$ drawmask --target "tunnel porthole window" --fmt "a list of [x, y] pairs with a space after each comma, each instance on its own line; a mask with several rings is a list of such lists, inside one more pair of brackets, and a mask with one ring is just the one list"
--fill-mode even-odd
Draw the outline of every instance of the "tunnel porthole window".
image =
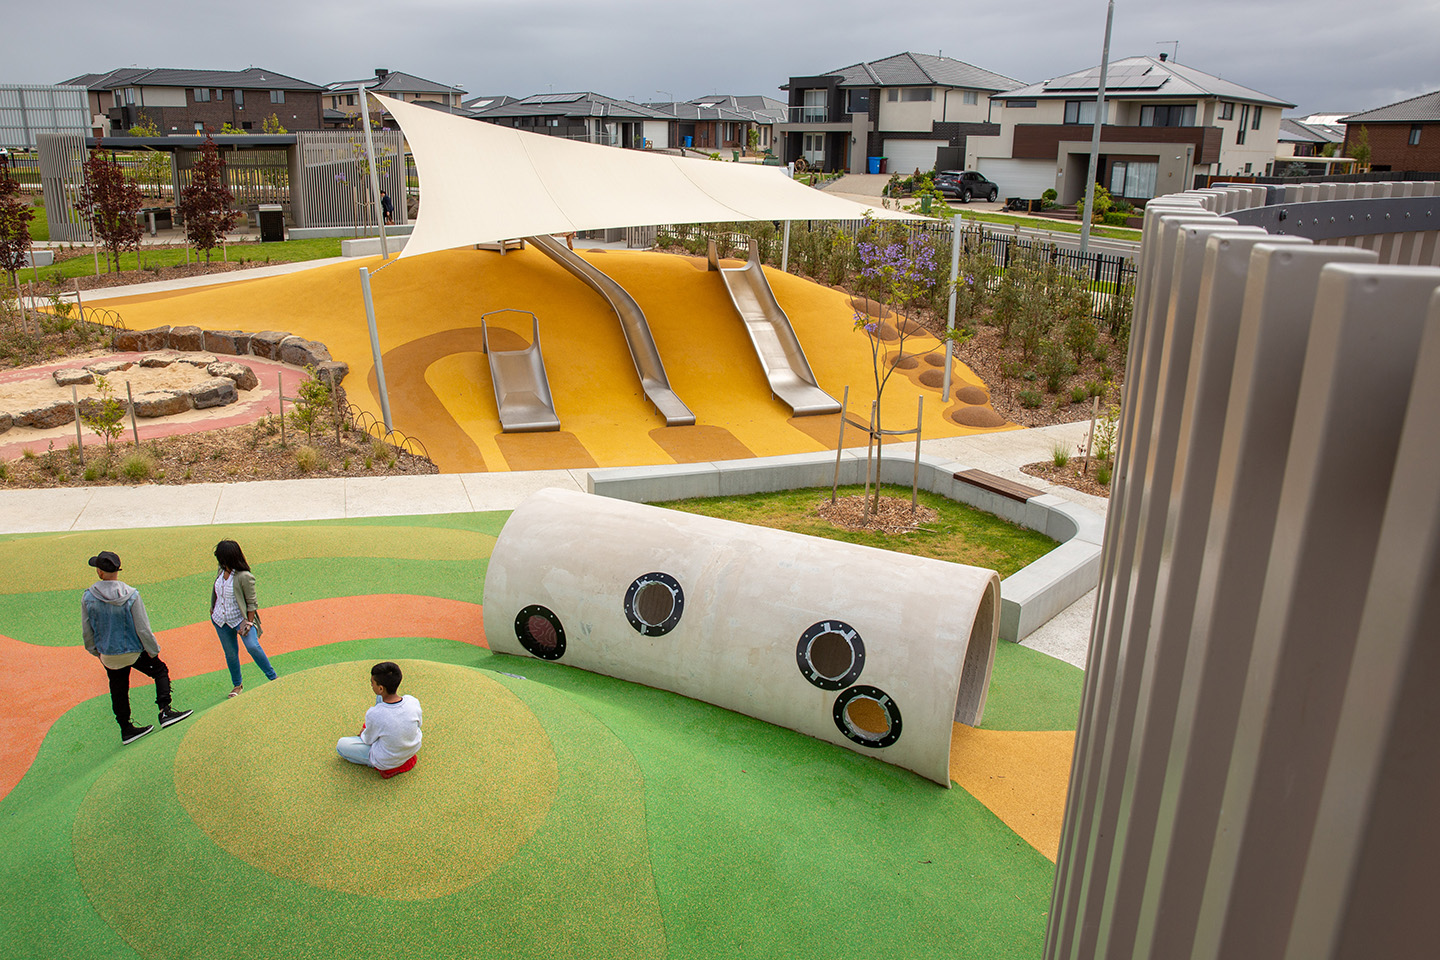
[[684, 609], [684, 593], [678, 581], [673, 577], [662, 572], [649, 572], [633, 581], [627, 591], [624, 602], [626, 616], [632, 627], [642, 635], [652, 637], [667, 634], [678, 624]]
[[890, 696], [880, 689], [864, 685], [857, 685], [846, 690], [837, 698], [833, 710], [834, 721], [842, 734], [855, 743], [868, 747], [881, 748], [894, 744], [901, 736], [902, 720], [898, 706]]
[[564, 655], [566, 648], [565, 631], [558, 617], [549, 609], [540, 605], [530, 605], [523, 608], [515, 617], [515, 630], [517, 638], [523, 647], [536, 657], [547, 660], [558, 660]]
[[858, 632], [850, 624], [837, 620], [828, 620], [815, 623], [802, 634], [797, 644], [796, 655], [800, 671], [808, 682], [824, 690], [839, 690], [849, 686], [857, 680], [863, 670], [865, 658], [864, 643]]

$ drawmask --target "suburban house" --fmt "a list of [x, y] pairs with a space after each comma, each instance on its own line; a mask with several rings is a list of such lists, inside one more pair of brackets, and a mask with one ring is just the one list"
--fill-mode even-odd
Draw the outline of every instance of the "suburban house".
[[1273, 175], [1286, 176], [1320, 174], [1345, 171], [1354, 165], [1354, 161], [1341, 155], [1345, 131], [1342, 124], [1320, 122], [1308, 116], [1307, 118], [1282, 118], [1278, 135], [1275, 159], [1265, 173]]
[[1440, 172], [1440, 90], [1343, 118], [1346, 129], [1345, 152], [1350, 155], [1362, 126], [1366, 131], [1371, 153], [1369, 167], [1373, 171], [1416, 172]]
[[999, 133], [989, 118], [991, 96], [1022, 86], [1021, 82], [951, 58], [906, 52], [873, 62], [863, 62], [811, 77], [792, 76], [782, 89], [788, 91], [789, 115], [777, 131], [783, 135], [783, 160], [805, 160], [813, 169], [866, 173], [870, 158], [886, 158], [888, 171], [904, 173], [961, 166], [968, 137]]
[[628, 148], [663, 148], [669, 146], [669, 129], [672, 116], [647, 106], [590, 92], [537, 94], [474, 111], [473, 116], [483, 121], [517, 128], [540, 134]]
[[505, 95], [483, 95], [462, 101], [462, 107], [472, 115], [489, 108], [516, 102], [516, 98]]
[[[361, 110], [358, 94], [359, 87], [363, 85], [367, 90], [407, 102], [416, 102], [461, 112], [463, 98], [466, 92], [463, 88], [440, 83], [397, 71], [377, 67], [373, 77], [327, 84], [324, 93], [324, 119], [327, 127], [350, 127]], [[380, 111], [378, 117], [374, 101], [371, 105], [371, 119], [394, 126], [388, 112]]]
[[[1163, 53], [1156, 57], [1130, 57], [1109, 63], [1097, 179], [1113, 196], [1136, 202], [1190, 188], [1206, 176], [1242, 176], [1262, 174], [1275, 159], [1281, 112], [1292, 104], [1170, 60]], [[992, 96], [993, 114], [999, 125], [999, 135], [969, 138], [966, 164], [997, 183], [1003, 197], [1039, 198], [1048, 188], [1056, 190], [1061, 204], [1077, 203], [1085, 192], [1100, 70], [1098, 66]]]
[[787, 108], [783, 102], [763, 96], [737, 96], [716, 94], [682, 102], [659, 102], [646, 104], [651, 108], [671, 116], [669, 143], [674, 146], [706, 151], [743, 150], [748, 149], [750, 129], [756, 131], [758, 149], [764, 151], [772, 147], [775, 126], [785, 119]]
[[124, 135], [130, 128], [148, 119], [162, 134], [203, 135], [207, 128], [218, 133], [227, 122], [235, 130], [263, 130], [263, 121], [273, 115], [286, 130], [322, 130], [321, 92], [324, 87], [262, 68], [251, 67], [240, 71], [122, 68], [102, 74], [85, 74], [63, 83], [87, 88], [93, 128], [105, 135]]

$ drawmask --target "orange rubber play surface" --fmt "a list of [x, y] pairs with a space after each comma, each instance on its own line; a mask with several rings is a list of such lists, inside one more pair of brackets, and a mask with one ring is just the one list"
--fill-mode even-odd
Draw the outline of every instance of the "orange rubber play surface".
[[[443, 471], [519, 470], [696, 462], [834, 449], [839, 432], [839, 415], [798, 418], [770, 393], [760, 363], [720, 279], [700, 259], [641, 252], [589, 251], [581, 255], [624, 287], [644, 310], [673, 389], [698, 417], [695, 427], [667, 427], [645, 398], [616, 315], [598, 295], [533, 248], [507, 253], [461, 249], [393, 262], [372, 276], [372, 289], [394, 427], [421, 439]], [[280, 276], [152, 296], [108, 299], [130, 329], [192, 324], [213, 329], [286, 330], [324, 343], [352, 369], [346, 385], [351, 401], [378, 416], [379, 398], [357, 268], [380, 266], [372, 257]], [[766, 275], [795, 330], [821, 387], [839, 401], [848, 385], [850, 417], [864, 421], [876, 394], [869, 336], [855, 329], [854, 308], [845, 294], [767, 267]], [[533, 311], [540, 320], [540, 339], [561, 429], [555, 433], [505, 434], [501, 431], [480, 331], [481, 314], [502, 309]], [[907, 360], [885, 387], [883, 424], [888, 430], [914, 427], [919, 398], [924, 397], [923, 429], [926, 439], [989, 431], [955, 421], [1004, 424], [986, 404], [984, 386], [964, 364], [954, 360], [951, 398], [941, 398], [942, 351], [936, 338], [920, 333], [904, 341]], [[530, 340], [531, 317], [511, 312], [487, 321], [515, 345]], [[864, 442], [850, 429], [845, 444]]]

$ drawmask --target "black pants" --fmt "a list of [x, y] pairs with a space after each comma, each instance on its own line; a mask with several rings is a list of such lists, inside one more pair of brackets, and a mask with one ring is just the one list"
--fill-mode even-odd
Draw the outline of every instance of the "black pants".
[[155, 680], [157, 707], [162, 711], [169, 708], [171, 701], [171, 684], [167, 666], [161, 659], [142, 651], [134, 664], [116, 669], [106, 668], [114, 714], [123, 731], [131, 727], [131, 711], [129, 697], [129, 682], [131, 668]]

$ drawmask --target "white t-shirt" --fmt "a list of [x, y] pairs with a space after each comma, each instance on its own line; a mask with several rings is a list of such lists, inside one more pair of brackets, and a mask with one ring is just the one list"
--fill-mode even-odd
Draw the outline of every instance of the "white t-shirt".
[[422, 739], [422, 710], [417, 698], [405, 694], [397, 703], [387, 703], [378, 695], [375, 704], [365, 713], [365, 727], [359, 737], [370, 746], [368, 763], [376, 769], [387, 770], [402, 765], [419, 751]]

